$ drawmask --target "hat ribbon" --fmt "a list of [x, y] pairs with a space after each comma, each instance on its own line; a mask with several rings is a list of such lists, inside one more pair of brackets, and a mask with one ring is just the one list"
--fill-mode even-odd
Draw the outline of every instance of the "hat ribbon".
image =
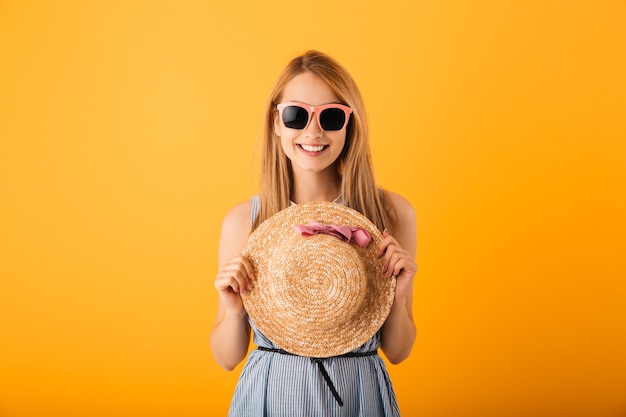
[[358, 245], [363, 248], [367, 247], [371, 239], [371, 235], [365, 230], [363, 228], [335, 225], [328, 225], [317, 222], [311, 222], [307, 225], [295, 225], [294, 228], [303, 236], [312, 236], [320, 233], [332, 235], [346, 242], [354, 241]]

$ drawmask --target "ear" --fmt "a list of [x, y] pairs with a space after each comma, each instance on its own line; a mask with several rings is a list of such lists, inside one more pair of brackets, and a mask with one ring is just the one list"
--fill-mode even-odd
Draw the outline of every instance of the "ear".
[[279, 117], [279, 113], [278, 109], [273, 109], [273, 125], [276, 136], [280, 137], [280, 130], [282, 126]]

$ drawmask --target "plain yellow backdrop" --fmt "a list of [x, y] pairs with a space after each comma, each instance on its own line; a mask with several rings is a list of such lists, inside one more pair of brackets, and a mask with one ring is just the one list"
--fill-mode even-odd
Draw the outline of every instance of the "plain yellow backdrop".
[[379, 184], [407, 196], [417, 211], [419, 244], [414, 311], [419, 334], [410, 359], [389, 369], [403, 415], [433, 417], [618, 417], [626, 414], [626, 3], [622, 0], [404, 1], [366, 2], [360, 0], [303, 2], [279, 1], [0, 1], [0, 417], [188, 417], [225, 415], [241, 368], [226, 373], [213, 362], [208, 342], [217, 303], [213, 283], [221, 218], [230, 207], [256, 193], [259, 136], [265, 101], [279, 72], [293, 56], [312, 48], [330, 53], [349, 69], [362, 89], [371, 123], [373, 157]]

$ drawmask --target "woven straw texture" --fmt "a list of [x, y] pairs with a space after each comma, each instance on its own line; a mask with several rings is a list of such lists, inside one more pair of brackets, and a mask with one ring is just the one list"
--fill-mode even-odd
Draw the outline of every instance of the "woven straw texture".
[[[380, 231], [365, 217], [353, 209], [332, 202], [311, 202], [295, 205], [283, 210], [265, 221], [251, 234], [242, 254], [248, 258], [254, 270], [256, 278], [253, 289], [241, 295], [245, 308], [259, 330], [279, 347], [296, 355], [321, 358], [340, 355], [351, 351], [362, 345], [379, 330], [389, 313], [394, 298], [395, 280], [382, 276], [380, 259], [376, 258], [376, 249], [382, 238]], [[369, 232], [372, 238], [368, 246], [363, 249], [353, 242], [347, 243], [334, 236], [323, 234], [303, 237], [293, 227], [299, 224], [308, 224], [313, 221], [328, 224], [363, 228]]]

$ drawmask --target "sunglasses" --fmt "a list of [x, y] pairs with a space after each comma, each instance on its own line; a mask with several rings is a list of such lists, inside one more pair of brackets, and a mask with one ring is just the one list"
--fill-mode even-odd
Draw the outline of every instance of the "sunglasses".
[[347, 123], [352, 112], [351, 108], [347, 106], [339, 104], [327, 104], [319, 106], [311, 106], [297, 102], [285, 102], [277, 105], [281, 119], [287, 128], [296, 129], [305, 129], [309, 124], [313, 113], [317, 113], [319, 123], [322, 129], [328, 131], [337, 131], [343, 129]]

